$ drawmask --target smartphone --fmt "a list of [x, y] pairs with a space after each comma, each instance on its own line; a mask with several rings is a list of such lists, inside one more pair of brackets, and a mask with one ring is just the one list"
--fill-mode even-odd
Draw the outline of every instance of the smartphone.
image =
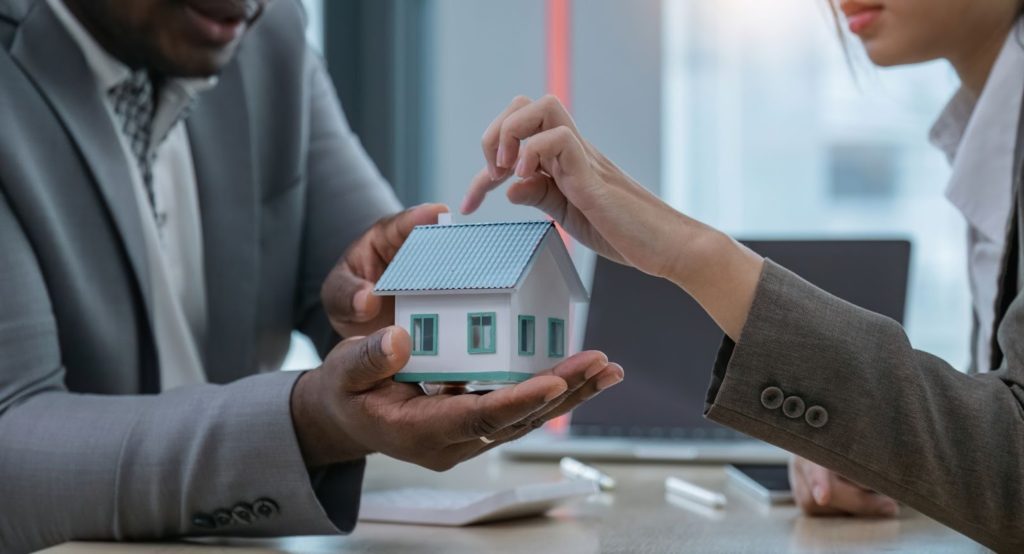
[[732, 485], [769, 504], [781, 504], [794, 502], [789, 480], [788, 469], [787, 465], [767, 464], [737, 464], [726, 466], [726, 472]]

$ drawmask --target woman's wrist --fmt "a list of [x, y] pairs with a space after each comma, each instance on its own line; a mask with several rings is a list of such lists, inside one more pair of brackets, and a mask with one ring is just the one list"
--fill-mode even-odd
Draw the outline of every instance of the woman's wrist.
[[678, 244], [672, 257], [670, 274], [666, 277], [688, 293], [704, 308], [728, 336], [735, 340], [739, 339], [755, 295], [764, 261], [762, 257], [722, 232], [687, 217], [690, 221], [679, 224], [676, 233]]

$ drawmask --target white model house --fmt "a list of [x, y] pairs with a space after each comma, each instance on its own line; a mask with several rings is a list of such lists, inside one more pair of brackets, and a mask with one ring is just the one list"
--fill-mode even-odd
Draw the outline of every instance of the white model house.
[[567, 353], [571, 302], [587, 300], [587, 293], [554, 224], [547, 221], [475, 224], [443, 224], [415, 227], [375, 287], [376, 295], [394, 295], [396, 324], [407, 326], [413, 346], [410, 362], [394, 379], [406, 382], [451, 382], [508, 383], [519, 382], [558, 363]]

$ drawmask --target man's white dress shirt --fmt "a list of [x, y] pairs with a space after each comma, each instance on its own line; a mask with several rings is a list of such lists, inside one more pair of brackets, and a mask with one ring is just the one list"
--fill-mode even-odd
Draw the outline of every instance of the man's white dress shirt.
[[1024, 20], [1020, 20], [1010, 33], [979, 98], [964, 89], [959, 90], [946, 107], [931, 131], [931, 142], [944, 152], [952, 167], [952, 175], [945, 194], [964, 216], [968, 224], [968, 268], [973, 310], [978, 326], [977, 340], [972, 349], [977, 369], [982, 372], [990, 370], [991, 341], [995, 317], [994, 308], [1010, 211], [1013, 176], [1013, 164], [1024, 79]]
[[166, 390], [185, 385], [206, 382], [198, 340], [205, 334], [206, 305], [202, 234], [195, 173], [187, 131], [179, 116], [197, 94], [216, 85], [216, 79], [169, 79], [161, 84], [152, 125], [153, 147], [156, 155], [152, 168], [152, 184], [155, 201], [165, 221], [158, 230], [138, 164], [109, 98], [108, 91], [129, 77], [131, 70], [103, 49], [60, 0], [46, 0], [80, 49], [96, 78], [96, 84], [118, 135], [133, 182], [124, 184], [133, 188], [142, 223], [152, 299], [151, 323], [155, 337], [160, 368], [161, 389]]

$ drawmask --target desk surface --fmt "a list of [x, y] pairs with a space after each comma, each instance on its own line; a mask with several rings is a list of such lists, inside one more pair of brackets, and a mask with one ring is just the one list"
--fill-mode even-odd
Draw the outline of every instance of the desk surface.
[[[770, 508], [729, 487], [721, 466], [600, 464], [600, 468], [619, 480], [617, 490], [557, 508], [546, 517], [457, 529], [361, 523], [352, 535], [344, 537], [317, 537], [202, 543], [132, 544], [70, 543], [44, 551], [48, 554], [110, 554], [133, 553], [170, 554], [210, 554], [403, 553], [558, 552], [562, 554], [608, 552], [652, 553], [685, 551], [740, 553], [906, 551], [938, 553], [987, 552], [983, 547], [930, 519], [907, 510], [896, 520], [801, 517], [794, 506]], [[365, 484], [367, 490], [412, 486], [500, 488], [504, 485], [560, 479], [556, 464], [512, 462], [490, 454], [441, 475], [379, 456], [369, 460]], [[671, 474], [726, 493], [729, 506], [717, 511], [694, 505], [676, 504], [665, 498], [663, 481]]]

